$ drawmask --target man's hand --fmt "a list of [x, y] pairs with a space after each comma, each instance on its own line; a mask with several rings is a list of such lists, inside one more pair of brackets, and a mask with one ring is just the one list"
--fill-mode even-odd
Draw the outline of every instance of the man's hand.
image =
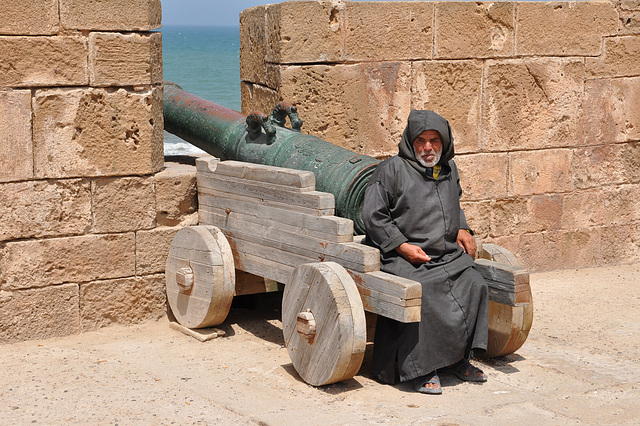
[[460, 229], [458, 233], [457, 238], [457, 242], [459, 246], [463, 248], [463, 250], [473, 258], [475, 258], [476, 250], [477, 252], [477, 247], [475, 239], [468, 231]]
[[414, 245], [404, 242], [399, 246], [395, 249], [404, 259], [413, 264], [422, 264], [430, 261], [432, 259], [418, 246]]

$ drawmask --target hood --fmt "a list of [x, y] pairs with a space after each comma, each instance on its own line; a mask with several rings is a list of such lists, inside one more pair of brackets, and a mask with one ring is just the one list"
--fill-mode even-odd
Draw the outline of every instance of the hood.
[[412, 110], [408, 118], [406, 127], [403, 133], [401, 141], [398, 146], [399, 148], [399, 156], [409, 163], [412, 167], [422, 173], [426, 173], [426, 168], [419, 163], [416, 159], [413, 147], [413, 141], [422, 133], [427, 130], [434, 130], [438, 132], [442, 141], [442, 153], [438, 165], [444, 165], [454, 157], [454, 151], [453, 138], [448, 121], [433, 111], [423, 110]]

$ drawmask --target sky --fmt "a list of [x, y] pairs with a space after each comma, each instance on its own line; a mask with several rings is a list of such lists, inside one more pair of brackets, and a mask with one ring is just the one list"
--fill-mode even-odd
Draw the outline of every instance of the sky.
[[279, 3], [282, 1], [274, 0], [161, 0], [162, 4], [163, 25], [203, 25], [226, 26], [239, 26], [239, 15], [242, 10], [258, 5], [263, 5], [271, 3]]

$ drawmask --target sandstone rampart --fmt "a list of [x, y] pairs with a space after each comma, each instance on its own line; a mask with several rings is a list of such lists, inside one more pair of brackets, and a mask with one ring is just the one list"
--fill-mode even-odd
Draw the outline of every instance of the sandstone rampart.
[[390, 2], [298, 1], [254, 7], [241, 13], [241, 50], [242, 108], [245, 113], [258, 109], [267, 112], [281, 99], [296, 105], [305, 124], [302, 130], [357, 152], [384, 158], [394, 153], [410, 109], [435, 109], [452, 123], [464, 193], [462, 201], [471, 225], [485, 241], [498, 243], [512, 251], [533, 271], [640, 262], [640, 80], [640, 2], [631, 0], [570, 2]]
[[32, 0], [0, 2], [0, 231], [0, 343], [78, 333], [115, 323], [134, 323], [165, 316], [164, 265], [169, 243], [181, 225], [197, 223], [195, 199], [195, 168], [164, 164], [163, 143], [161, 33], [152, 30], [160, 28], [160, 0]]

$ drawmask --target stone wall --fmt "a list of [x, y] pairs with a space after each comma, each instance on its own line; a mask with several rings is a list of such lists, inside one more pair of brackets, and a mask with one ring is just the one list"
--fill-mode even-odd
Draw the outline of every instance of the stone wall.
[[164, 167], [163, 145], [161, 33], [150, 31], [159, 28], [161, 17], [160, 0], [33, 0], [27, 1], [0, 1], [0, 343], [76, 333], [115, 323], [133, 323], [165, 315], [164, 266], [168, 245], [178, 225], [195, 221], [195, 178], [192, 168]]
[[302, 130], [352, 150], [381, 158], [394, 155], [410, 109], [433, 109], [451, 120], [464, 193], [462, 201], [471, 225], [485, 241], [498, 243], [514, 252], [532, 271], [640, 262], [640, 36], [640, 1], [623, 0], [614, 2], [380, 2], [302, 1], [255, 7], [241, 13], [241, 50], [242, 108], [245, 113], [257, 109], [267, 112], [281, 99], [296, 105], [305, 124]]

